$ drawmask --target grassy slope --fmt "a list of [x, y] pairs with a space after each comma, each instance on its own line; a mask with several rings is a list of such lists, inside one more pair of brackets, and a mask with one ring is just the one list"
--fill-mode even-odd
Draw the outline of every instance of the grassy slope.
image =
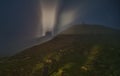
[[93, 35], [88, 34], [86, 35], [60, 35], [56, 37], [52, 40], [43, 44], [30, 48], [14, 56], [7, 58], [1, 59], [0, 62], [0, 76], [42, 76], [43, 68], [45, 66], [46, 66], [50, 69], [48, 69], [49, 73], [50, 76], [62, 76], [62, 74], [64, 74], [63, 76], [119, 76], [120, 74], [120, 50], [120, 38], [119, 34], [113, 34], [97, 35], [99, 34]]

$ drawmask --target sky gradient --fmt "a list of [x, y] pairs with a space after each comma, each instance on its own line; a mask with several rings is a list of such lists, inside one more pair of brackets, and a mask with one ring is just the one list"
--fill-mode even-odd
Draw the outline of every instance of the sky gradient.
[[[118, 0], [5, 0], [3, 1], [4, 0], [0, 1], [0, 36], [0, 56], [9, 54], [17, 51], [17, 47], [22, 45], [27, 41], [33, 40], [37, 38], [35, 37], [41, 37], [44, 31], [48, 31], [48, 29], [53, 29], [57, 26], [58, 29], [56, 30], [60, 30], [64, 28], [64, 26], [70, 25], [72, 24], [73, 25], [78, 24], [84, 21], [85, 23], [90, 24], [96, 24], [103, 25], [109, 27], [120, 29], [120, 10], [119, 12], [120, 7], [119, 5], [120, 1]], [[55, 8], [56, 10], [53, 9]]]

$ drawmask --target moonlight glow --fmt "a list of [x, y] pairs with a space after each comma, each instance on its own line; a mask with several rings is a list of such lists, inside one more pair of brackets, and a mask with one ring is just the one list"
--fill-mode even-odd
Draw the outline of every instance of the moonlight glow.
[[[60, 2], [61, 4], [60, 0], [50, 0], [52, 1], [46, 0], [41, 0], [40, 2], [41, 14], [40, 12], [41, 16], [41, 21], [40, 21], [42, 25], [42, 33], [43, 31], [42, 36], [45, 36], [45, 33], [48, 31], [52, 31], [53, 35], [54, 33], [54, 29], [56, 29], [55, 26], [57, 26], [59, 30], [56, 31], [60, 31], [61, 27], [71, 24], [76, 18], [76, 16], [75, 16], [77, 12], [77, 10], [73, 8], [72, 8], [68, 10], [69, 9], [64, 10], [60, 13], [58, 15], [58, 12], [60, 8]], [[40, 37], [39, 33], [39, 29], [38, 27], [38, 31], [36, 36], [39, 37]], [[40, 24], [39, 26], [41, 26]]]
[[41, 8], [41, 17], [42, 15], [41, 20], [43, 28], [43, 37], [45, 34], [45, 32], [53, 30], [53, 28], [56, 22], [57, 12], [58, 7], [59, 3], [59, 0], [50, 0], [52, 1], [46, 0], [41, 0], [41, 4], [40, 2]]

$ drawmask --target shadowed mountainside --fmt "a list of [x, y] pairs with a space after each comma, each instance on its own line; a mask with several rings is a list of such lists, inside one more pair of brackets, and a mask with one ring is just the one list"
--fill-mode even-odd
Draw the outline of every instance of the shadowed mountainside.
[[[72, 27], [67, 30], [66, 30], [57, 36], [53, 39], [49, 41], [44, 43], [30, 48], [25, 50], [20, 53], [8, 58], [2, 58], [0, 61], [0, 75], [3, 76], [111, 76], [109, 75], [115, 76], [119, 76], [120, 74], [120, 68], [119, 70], [120, 62], [120, 58], [119, 60], [120, 54], [120, 34], [117, 30], [105, 27], [92, 25], [84, 25], [79, 26], [77, 25], [73, 27]], [[49, 75], [44, 75], [47, 74]]]
[[118, 30], [107, 27], [101, 25], [97, 25], [93, 24], [95, 25], [90, 24], [92, 25], [88, 24], [90, 25], [86, 24], [80, 24], [82, 25], [78, 25], [72, 26], [68, 29], [62, 32], [61, 34], [68, 34], [66, 35], [71, 34], [75, 34], [73, 35], [78, 34], [115, 34], [119, 33], [120, 35], [120, 30]]

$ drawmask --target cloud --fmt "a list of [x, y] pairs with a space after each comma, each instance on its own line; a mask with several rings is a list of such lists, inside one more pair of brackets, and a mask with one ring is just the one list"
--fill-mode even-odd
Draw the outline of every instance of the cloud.
[[[45, 34], [47, 31], [51, 31], [54, 27], [57, 19], [56, 20], [57, 14], [57, 13], [59, 6], [59, 0], [50, 0], [52, 1], [46, 0], [41, 0], [40, 2], [40, 6], [41, 14], [40, 12], [41, 16], [41, 20], [40, 18], [41, 22], [40, 20], [41, 24], [41, 25], [37, 25], [39, 26], [43, 25], [42, 26], [42, 33], [43, 31], [42, 36], [45, 36]], [[38, 34], [37, 32], [37, 36], [40, 36], [38, 35], [39, 33]], [[38, 31], [39, 32], [39, 28]]]

